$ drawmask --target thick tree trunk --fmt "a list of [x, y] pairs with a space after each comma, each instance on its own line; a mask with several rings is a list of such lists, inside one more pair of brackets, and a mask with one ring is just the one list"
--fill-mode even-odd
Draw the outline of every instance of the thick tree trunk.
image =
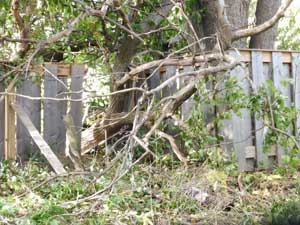
[[[211, 0], [200, 0], [192, 5], [192, 10], [196, 12], [201, 10], [206, 9], [202, 14], [202, 19], [200, 22], [196, 13], [192, 14], [191, 18], [190, 18], [192, 22], [195, 29], [199, 36], [199, 38], [211, 36], [216, 34], [218, 30], [218, 26], [219, 26], [217, 18], [216, 20], [217, 11], [215, 2]], [[226, 15], [228, 20], [231, 25], [231, 29], [234, 30], [247, 27], [248, 23], [248, 16], [249, 12], [250, 0], [225, 0], [225, 7]], [[212, 50], [217, 42], [213, 39], [209, 39], [205, 41], [205, 50]], [[242, 39], [233, 43], [232, 47], [238, 47], [242, 48], [247, 46], [246, 39]]]
[[[246, 28], [248, 25], [249, 8], [251, 0], [225, 0], [226, 6], [227, 6], [226, 10], [227, 16], [229, 21], [232, 26], [232, 30], [238, 30], [236, 29]], [[247, 43], [246, 38], [244, 38], [233, 42], [232, 47], [241, 48], [245, 48], [247, 47]]]
[[[117, 91], [121, 89], [130, 88], [128, 87], [132, 84], [128, 83], [124, 84], [124, 86], [120, 87], [116, 87], [116, 81], [120, 80], [124, 75], [126, 73], [129, 71], [129, 66], [131, 61], [135, 54], [136, 54], [138, 45], [140, 41], [136, 39], [131, 39], [131, 37], [127, 36], [124, 39], [119, 51], [118, 57], [117, 57], [115, 65], [113, 69], [112, 85], [111, 90], [113, 92]], [[107, 111], [108, 117], [110, 113], [115, 113], [128, 112], [130, 109], [130, 102], [133, 96], [129, 95], [119, 94], [111, 96], [110, 103], [109, 107]]]
[[[258, 0], [256, 11], [256, 23], [257, 25], [261, 24], [272, 17], [276, 12], [280, 6], [281, 4], [281, 0]], [[250, 44], [250, 48], [256, 48], [260, 49], [262, 48], [269, 49], [273, 49], [275, 44], [278, 26], [278, 24], [277, 24], [270, 29], [257, 35], [251, 37]]]

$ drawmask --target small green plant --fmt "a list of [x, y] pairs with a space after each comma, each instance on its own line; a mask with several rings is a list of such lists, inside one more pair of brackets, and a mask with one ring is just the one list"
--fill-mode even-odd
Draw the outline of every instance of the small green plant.
[[267, 213], [266, 217], [262, 220], [262, 224], [265, 225], [296, 225], [300, 224], [300, 200], [291, 200], [287, 201], [283, 201], [275, 204], [269, 212]]

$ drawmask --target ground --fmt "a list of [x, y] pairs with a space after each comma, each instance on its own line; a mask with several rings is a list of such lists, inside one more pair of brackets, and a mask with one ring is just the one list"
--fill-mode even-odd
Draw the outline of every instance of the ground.
[[[274, 204], [291, 199], [299, 199], [300, 185], [300, 173], [292, 172], [277, 168], [270, 172], [239, 173], [235, 164], [225, 164], [221, 166], [216, 166], [206, 161], [199, 165], [191, 165], [185, 169], [176, 163], [166, 163], [160, 162], [139, 164], [122, 179], [96, 199], [79, 203], [78, 199], [89, 196], [110, 184], [112, 174], [107, 173], [103, 176], [97, 176], [97, 173], [80, 174], [63, 177], [55, 176], [45, 165], [31, 160], [25, 166], [7, 162], [2, 163], [0, 171], [0, 224], [120, 224], [158, 224], [162, 225], [173, 224], [218, 224], [222, 225], [239, 224], [261, 224], [262, 218], [266, 216]], [[89, 168], [93, 171], [100, 171], [94, 160]]]

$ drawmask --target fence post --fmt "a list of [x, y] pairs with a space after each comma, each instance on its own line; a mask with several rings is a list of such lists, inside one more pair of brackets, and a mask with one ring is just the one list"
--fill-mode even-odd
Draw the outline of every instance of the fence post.
[[[15, 101], [15, 96], [10, 95], [6, 95], [5, 98], [5, 140], [4, 155], [4, 159], [7, 160], [15, 160], [17, 155], [16, 144], [16, 122], [15, 113], [11, 106]], [[15, 88], [10, 88], [12, 89], [6, 89], [6, 92], [14, 93], [15, 92]]]

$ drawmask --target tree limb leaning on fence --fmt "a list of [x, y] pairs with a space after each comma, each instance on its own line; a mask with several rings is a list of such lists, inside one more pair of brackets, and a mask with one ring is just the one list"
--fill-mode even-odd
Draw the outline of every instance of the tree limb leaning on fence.
[[[180, 154], [172, 138], [162, 130], [158, 130], [159, 126], [168, 118], [172, 118], [180, 106], [195, 93], [198, 87], [197, 83], [201, 78], [230, 70], [240, 64], [239, 60], [228, 56], [226, 50], [231, 47], [233, 41], [259, 33], [272, 27], [283, 15], [293, 0], [286, 0], [273, 17], [261, 25], [251, 28], [232, 30], [226, 16], [226, 8], [223, 1], [214, 1], [220, 27], [214, 37], [218, 45], [209, 53], [201, 51], [191, 56], [175, 59], [177, 53], [199, 44], [201, 40], [188, 17], [184, 8], [179, 9], [193, 33], [195, 40], [190, 46], [168, 53], [166, 58], [148, 63], [132, 68], [131, 62], [141, 46], [145, 44], [145, 34], [149, 33], [167, 17], [174, 6], [183, 7], [172, 0], [163, 0], [161, 4], [154, 5], [150, 14], [143, 21], [136, 20], [138, 12], [143, 6], [130, 7], [128, 13], [113, 2], [107, 1], [98, 8], [92, 8], [84, 1], [76, 0], [75, 2], [81, 6], [81, 11], [66, 28], [39, 41], [33, 40], [26, 36], [18, 38], [1, 38], [1, 42], [19, 42], [27, 45], [31, 43], [36, 49], [28, 57], [28, 66], [39, 51], [42, 51], [45, 46], [57, 43], [58, 41], [71, 36], [82, 21], [88, 17], [94, 17], [112, 24], [121, 30], [116, 46], [117, 50], [111, 77], [111, 93], [103, 96], [110, 96], [110, 106], [99, 122], [82, 133], [89, 135], [92, 140], [83, 144], [82, 148], [85, 152], [101, 142], [119, 132], [124, 123], [132, 125], [132, 129], [125, 135], [126, 143], [117, 155], [114, 162], [126, 157], [131, 152], [135, 150], [137, 146], [141, 146], [145, 151], [136, 161], [132, 162], [121, 172], [116, 173], [115, 177], [109, 185], [89, 196], [65, 203], [64, 206], [68, 207], [88, 201], [100, 199], [103, 193], [111, 189], [116, 182], [126, 175], [128, 171], [149, 154], [154, 155], [149, 146], [150, 140], [156, 133], [169, 140], [173, 148], [182, 162], [186, 164], [186, 159]], [[139, 87], [129, 87], [130, 83], [138, 80], [141, 73], [151, 69], [158, 70], [164, 65], [182, 65], [198, 63], [202, 66], [197, 70], [190, 73], [186, 72], [175, 74], [153, 88], [146, 87], [147, 80]], [[191, 76], [195, 79], [190, 79], [187, 83], [174, 93], [159, 99], [157, 103], [154, 96], [163, 89], [175, 83], [177, 78]], [[123, 109], [126, 102], [127, 93], [133, 93], [139, 92], [139, 96], [134, 106], [127, 111]], [[5, 95], [16, 95], [34, 100], [44, 98], [37, 98], [6, 92], [0, 94]], [[115, 20], [106, 15], [110, 10], [115, 12], [119, 17]], [[134, 30], [132, 24], [138, 21], [139, 31]], [[141, 127], [147, 127], [146, 133], [140, 134]], [[55, 97], [47, 100], [58, 101]], [[75, 99], [79, 102], [84, 99]], [[114, 165], [109, 164], [108, 169]], [[68, 98], [61, 101], [69, 100], [73, 100]]]

